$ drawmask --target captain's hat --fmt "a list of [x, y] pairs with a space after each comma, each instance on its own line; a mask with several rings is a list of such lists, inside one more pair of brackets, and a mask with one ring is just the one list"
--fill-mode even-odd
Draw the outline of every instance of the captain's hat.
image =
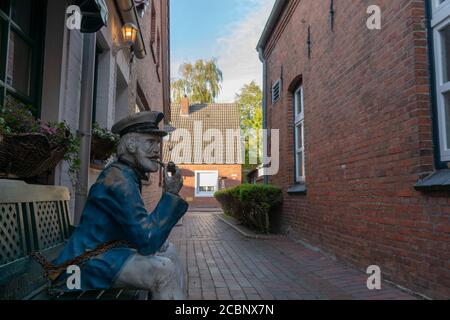
[[163, 137], [168, 135], [168, 131], [159, 128], [159, 124], [164, 118], [164, 114], [160, 112], [150, 111], [146, 111], [137, 113], [121, 120], [112, 127], [112, 132], [121, 136], [121, 137], [129, 133], [146, 133]]

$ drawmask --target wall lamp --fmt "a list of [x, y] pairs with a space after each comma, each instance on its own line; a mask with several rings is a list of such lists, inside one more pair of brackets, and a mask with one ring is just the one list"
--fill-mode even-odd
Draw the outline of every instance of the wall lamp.
[[124, 24], [121, 31], [122, 31], [122, 43], [119, 45], [115, 46], [114, 51], [114, 55], [117, 55], [118, 52], [123, 49], [130, 49], [132, 56], [132, 60], [134, 56], [134, 47], [136, 40], [138, 29], [136, 25], [132, 23], [129, 22]]

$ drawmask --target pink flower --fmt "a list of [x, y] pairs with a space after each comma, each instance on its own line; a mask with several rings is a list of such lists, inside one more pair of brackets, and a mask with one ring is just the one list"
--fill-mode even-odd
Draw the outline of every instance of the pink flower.
[[40, 132], [44, 134], [51, 135], [53, 135], [57, 133], [57, 129], [49, 126], [48, 124], [41, 121], [40, 122]]

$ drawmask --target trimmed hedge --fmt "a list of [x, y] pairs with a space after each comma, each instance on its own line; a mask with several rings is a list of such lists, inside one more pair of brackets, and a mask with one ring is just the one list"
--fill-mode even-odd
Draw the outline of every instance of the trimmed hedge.
[[217, 191], [214, 196], [222, 206], [225, 213], [234, 217], [239, 220], [245, 225], [256, 230], [256, 231], [264, 233], [269, 233], [271, 224], [270, 220], [270, 216], [278, 209], [282, 202], [282, 190], [279, 188], [271, 185], [259, 184], [243, 184], [234, 188]]

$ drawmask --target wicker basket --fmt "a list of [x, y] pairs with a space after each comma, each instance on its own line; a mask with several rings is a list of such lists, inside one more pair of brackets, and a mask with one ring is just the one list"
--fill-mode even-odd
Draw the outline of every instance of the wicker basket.
[[63, 159], [67, 149], [67, 145], [62, 145], [52, 146], [48, 139], [45, 135], [37, 133], [31, 133], [27, 134], [22, 134], [0, 135], [0, 175], [9, 177], [28, 178], [33, 178], [51, 170]]
[[117, 148], [116, 143], [108, 139], [101, 138], [95, 135], [93, 135], [91, 141], [91, 160], [105, 161], [110, 158], [109, 157], [115, 153]]

